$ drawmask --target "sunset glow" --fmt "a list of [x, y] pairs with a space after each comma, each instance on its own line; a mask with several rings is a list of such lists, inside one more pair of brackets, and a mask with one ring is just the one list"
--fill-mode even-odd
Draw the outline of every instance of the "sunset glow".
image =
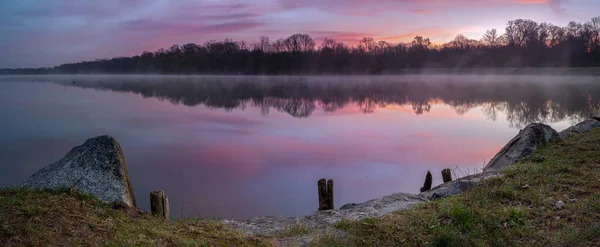
[[571, 21], [583, 22], [596, 15], [600, 2], [591, 0], [496, 0], [475, 1], [463, 0], [432, 0], [428, 1], [406, 0], [349, 1], [333, 0], [328, 1], [314, 0], [273, 0], [239, 1], [231, 0], [179, 1], [175, 2], [160, 0], [138, 1], [113, 0], [88, 2], [46, 1], [11, 1], [3, 1], [0, 14], [0, 67], [29, 67], [52, 66], [68, 62], [133, 55], [162, 48], [167, 48], [173, 44], [200, 43], [210, 40], [222, 40], [228, 38], [245, 41], [249, 44], [255, 43], [261, 35], [274, 39], [283, 38], [295, 33], [309, 33], [319, 45], [324, 38], [333, 38], [351, 45], [365, 36], [390, 42], [406, 42], [418, 35], [429, 37], [433, 43], [445, 43], [459, 33], [478, 40], [485, 30], [495, 28], [502, 32], [507, 21], [512, 19], [523, 18], [563, 25]]

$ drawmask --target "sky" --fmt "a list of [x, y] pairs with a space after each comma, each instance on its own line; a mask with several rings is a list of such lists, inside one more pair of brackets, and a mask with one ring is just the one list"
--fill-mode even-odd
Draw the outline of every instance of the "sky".
[[144, 51], [154, 51], [160, 48], [167, 48], [174, 44], [203, 43], [208, 40], [222, 40], [228, 38], [235, 40], [245, 40], [248, 44], [257, 43], [259, 36], [268, 36], [272, 40], [287, 37], [295, 33], [309, 33], [319, 45], [324, 38], [333, 38], [351, 45], [365, 36], [390, 42], [406, 42], [418, 35], [429, 37], [433, 43], [445, 43], [460, 33], [472, 39], [480, 39], [485, 30], [496, 28], [502, 33], [508, 20], [523, 18], [564, 26], [570, 21], [585, 22], [600, 14], [600, 1], [594, 0], [339, 0], [177, 0], [1, 0], [0, 5], [0, 68], [47, 67], [65, 63], [140, 54]]

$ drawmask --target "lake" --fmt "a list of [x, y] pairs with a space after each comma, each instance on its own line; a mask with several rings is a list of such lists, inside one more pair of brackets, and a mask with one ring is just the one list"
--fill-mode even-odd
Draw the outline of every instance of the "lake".
[[1, 76], [0, 84], [0, 187], [16, 185], [41, 168], [60, 159], [72, 148], [95, 136], [107, 134], [115, 137], [123, 148], [137, 201], [141, 208], [149, 210], [149, 192], [162, 189], [169, 195], [173, 217], [200, 217], [243, 218], [269, 215], [288, 216], [309, 214], [318, 208], [316, 181], [321, 178], [332, 178], [335, 182], [335, 206], [339, 207], [346, 203], [361, 202], [398, 192], [418, 193], [428, 169], [434, 176], [434, 186], [441, 183], [441, 169], [453, 168], [456, 177], [476, 173], [523, 127], [532, 122], [546, 123], [559, 131], [585, 118], [600, 108], [600, 84], [595, 76], [538, 76], [480, 75], [335, 76]]

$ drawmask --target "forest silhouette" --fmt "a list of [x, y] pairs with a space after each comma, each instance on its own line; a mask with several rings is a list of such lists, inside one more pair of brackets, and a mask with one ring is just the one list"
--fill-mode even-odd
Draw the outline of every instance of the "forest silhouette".
[[591, 67], [600, 66], [600, 17], [596, 17], [585, 23], [571, 22], [563, 27], [544, 22], [540, 23], [531, 20], [521, 19], [509, 21], [502, 36], [496, 29], [488, 30], [480, 40], [473, 40], [459, 34], [449, 43], [433, 45], [429, 38], [417, 35], [411, 42], [394, 44], [365, 37], [353, 46], [326, 37], [319, 46], [309, 34], [295, 34], [283, 39], [271, 40], [267, 37], [260, 37], [258, 41], [250, 45], [244, 41], [208, 41], [203, 44], [190, 43], [182, 45], [174, 45], [167, 49], [160, 49], [154, 52], [144, 52], [140, 55], [65, 64], [50, 68], [26, 69], [0, 69], [0, 74], [68, 74], [91, 73], [133, 74], [146, 73], [175, 74], [375, 74], [398, 73], [407, 69], [438, 68], [486, 68], [509, 67]]

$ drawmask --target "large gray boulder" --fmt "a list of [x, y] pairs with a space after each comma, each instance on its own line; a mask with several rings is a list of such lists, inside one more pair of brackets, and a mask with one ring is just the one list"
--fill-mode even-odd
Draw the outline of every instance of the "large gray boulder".
[[30, 177], [24, 182], [24, 186], [36, 189], [51, 188], [51, 189], [62, 188], [74, 188], [81, 192], [90, 194], [103, 201], [110, 202], [121, 201], [131, 207], [136, 207], [136, 203], [127, 168], [123, 152], [118, 142], [112, 137], [105, 135], [89, 139], [82, 145], [74, 148], [64, 157], [60, 160], [42, 169]]
[[535, 152], [540, 145], [560, 139], [559, 134], [549, 126], [541, 123], [534, 123], [530, 124], [522, 130], [501, 149], [490, 161], [485, 167], [484, 170], [498, 170], [527, 158]]
[[562, 131], [558, 134], [563, 138], [566, 137], [571, 134], [574, 133], [582, 133], [590, 131], [595, 128], [600, 127], [600, 121], [599, 121], [595, 119], [589, 119], [581, 122]]

